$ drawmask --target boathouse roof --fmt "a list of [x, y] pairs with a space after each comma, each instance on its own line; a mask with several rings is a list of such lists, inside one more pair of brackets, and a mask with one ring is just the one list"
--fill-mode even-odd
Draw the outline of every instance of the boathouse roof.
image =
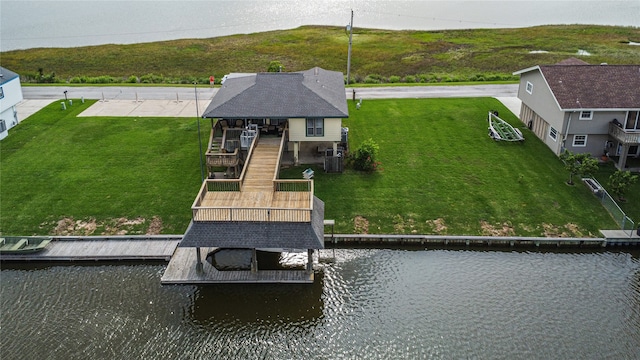
[[210, 247], [233, 248], [275, 248], [298, 249], [324, 249], [324, 202], [314, 196], [313, 210], [310, 222], [236, 221], [195, 221], [190, 224], [179, 246], [184, 247]]

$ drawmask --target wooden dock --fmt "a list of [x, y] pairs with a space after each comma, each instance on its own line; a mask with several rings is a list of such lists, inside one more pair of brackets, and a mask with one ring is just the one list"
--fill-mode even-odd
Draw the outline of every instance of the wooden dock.
[[314, 279], [314, 274], [305, 270], [260, 270], [253, 272], [248, 270], [244, 271], [219, 271], [206, 261], [206, 256], [214, 248], [201, 248], [201, 254], [202, 270], [198, 271], [196, 264], [196, 249], [178, 247], [170, 261], [161, 279], [161, 284], [192, 284], [247, 283], [313, 283]]
[[30, 254], [0, 254], [0, 261], [39, 261], [43, 262], [58, 261], [105, 261], [140, 260], [169, 261], [180, 241], [183, 236], [133, 237], [84, 237], [68, 237], [54, 238], [43, 251]]

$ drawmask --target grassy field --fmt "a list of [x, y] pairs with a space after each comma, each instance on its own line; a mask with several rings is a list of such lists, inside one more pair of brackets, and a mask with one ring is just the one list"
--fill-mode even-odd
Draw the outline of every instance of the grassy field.
[[[366, 83], [406, 81], [413, 82], [487, 81], [516, 79], [511, 75], [514, 71], [540, 64], [551, 64], [570, 57], [579, 57], [590, 63], [628, 64], [637, 63], [640, 56], [640, 47], [628, 45], [629, 41], [640, 42], [640, 28], [603, 26], [564, 25], [506, 29], [441, 30], [437, 31], [396, 31], [355, 28], [351, 66], [352, 82]], [[204, 39], [190, 39], [126, 45], [109, 45], [68, 48], [45, 48], [2, 52], [2, 65], [24, 76], [45, 81], [75, 81], [96, 82], [127, 81], [178, 83], [208, 83], [209, 74], [219, 79], [228, 72], [253, 72], [266, 71], [270, 61], [280, 61], [287, 71], [305, 70], [317, 66], [346, 73], [348, 40], [343, 27], [305, 26], [295, 29]], [[579, 50], [587, 51], [591, 56], [577, 56]], [[542, 50], [547, 53], [529, 53]]]
[[[598, 229], [615, 228], [612, 219], [591, 193], [581, 184], [572, 187], [565, 184], [568, 175], [559, 159], [495, 99], [479, 99], [371, 100], [365, 102], [360, 110], [355, 110], [350, 102], [350, 118], [346, 120], [352, 149], [366, 139], [373, 138], [379, 145], [383, 171], [370, 175], [349, 171], [343, 174], [326, 174], [316, 167], [316, 195], [326, 203], [325, 218], [336, 220], [336, 232], [345, 232], [442, 234], [555, 236], [559, 235], [598, 236]], [[523, 129], [526, 140], [523, 144], [495, 142], [488, 137], [486, 116], [489, 109], [496, 109], [507, 120]], [[640, 214], [639, 198], [637, 194], [626, 205], [636, 220]], [[298, 177], [302, 167], [283, 171], [283, 176]], [[640, 194], [640, 183], [630, 193]], [[601, 176], [612, 170], [604, 168]]]
[[171, 118], [117, 118], [103, 117], [87, 118], [76, 116], [93, 102], [74, 101], [74, 105], [66, 111], [61, 110], [59, 103], [55, 102], [11, 130], [11, 135], [0, 143], [2, 183], [0, 190], [0, 234], [116, 234], [125, 231], [129, 233], [184, 233], [191, 217], [190, 206], [201, 183], [200, 178], [197, 141], [197, 124], [195, 119]]
[[[349, 102], [351, 118], [345, 120], [352, 148], [370, 137], [380, 145], [381, 171], [370, 175], [346, 170], [345, 174], [326, 174], [316, 168], [316, 195], [326, 202], [326, 218], [336, 219], [336, 232], [498, 235], [596, 236], [599, 228], [615, 228], [615, 224], [593, 195], [582, 185], [566, 186], [567, 174], [558, 158], [527, 130], [523, 129], [527, 141], [518, 144], [493, 142], [487, 135], [486, 113], [490, 109], [497, 109], [503, 118], [523, 127], [499, 102], [490, 98], [474, 99], [425, 99], [369, 100], [358, 111]], [[90, 102], [75, 105], [64, 112], [57, 101], [11, 130], [10, 136], [0, 142], [2, 185], [0, 189], [0, 234], [54, 234], [183, 233], [191, 217], [190, 207], [200, 185], [196, 120], [176, 118], [146, 118], [76, 117]], [[640, 184], [636, 184], [625, 205], [634, 219], [640, 218]], [[300, 178], [301, 167], [282, 170], [283, 176]], [[612, 168], [604, 167], [599, 177], [605, 177]]]

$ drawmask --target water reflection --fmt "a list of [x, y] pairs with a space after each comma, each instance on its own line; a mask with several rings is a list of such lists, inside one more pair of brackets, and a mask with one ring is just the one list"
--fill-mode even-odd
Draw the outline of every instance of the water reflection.
[[[337, 249], [322, 251], [314, 285], [264, 285], [162, 286], [159, 281], [166, 265], [100, 264], [89, 266], [42, 266], [1, 264], [0, 293], [2, 359], [45, 359], [182, 358], [199, 359], [224, 358], [307, 359], [311, 357], [336, 358], [640, 358], [640, 259], [638, 251], [555, 252], [440, 250]], [[305, 257], [283, 256], [295, 263]]]
[[253, 324], [273, 325], [294, 324], [307, 327], [316, 323], [323, 315], [324, 304], [322, 297], [324, 282], [323, 272], [315, 272], [315, 282], [311, 284], [243, 284], [225, 285], [227, 284], [201, 286], [196, 289], [188, 314], [190, 320], [203, 325], [212, 324], [231, 323], [248, 325]]

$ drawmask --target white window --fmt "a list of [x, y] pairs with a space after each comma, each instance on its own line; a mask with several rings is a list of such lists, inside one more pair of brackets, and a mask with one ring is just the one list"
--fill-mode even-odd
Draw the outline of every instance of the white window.
[[587, 143], [587, 139], [588, 135], [574, 135], [573, 140], [573, 147], [586, 147]]
[[557, 139], [557, 130], [552, 127], [550, 127], [549, 133], [549, 137], [553, 139], [555, 142]]
[[532, 94], [533, 90], [533, 84], [531, 82], [527, 81], [526, 86], [526, 91], [527, 93]]
[[581, 111], [580, 114], [580, 120], [591, 120], [593, 115], [593, 112], [591, 111]]
[[309, 137], [323, 137], [324, 119], [322, 118], [309, 118], [305, 121], [307, 121], [307, 125], [306, 136]]

